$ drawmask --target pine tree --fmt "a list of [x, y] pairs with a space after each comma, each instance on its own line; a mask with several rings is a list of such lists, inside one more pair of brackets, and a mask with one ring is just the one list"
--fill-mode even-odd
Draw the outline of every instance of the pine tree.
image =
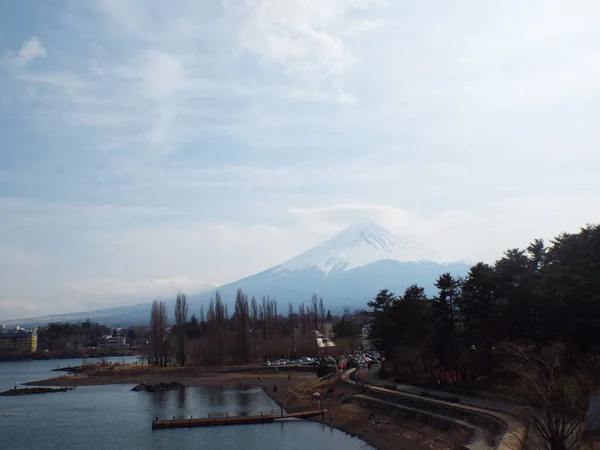
[[456, 368], [458, 353], [458, 344], [456, 336], [457, 327], [457, 323], [459, 319], [459, 311], [458, 306], [460, 295], [460, 287], [461, 283], [460, 279], [454, 277], [449, 273], [443, 273], [437, 280], [435, 285], [438, 290], [437, 296], [433, 297], [431, 305], [432, 313], [432, 318], [435, 329], [435, 354], [445, 368], [449, 370]]

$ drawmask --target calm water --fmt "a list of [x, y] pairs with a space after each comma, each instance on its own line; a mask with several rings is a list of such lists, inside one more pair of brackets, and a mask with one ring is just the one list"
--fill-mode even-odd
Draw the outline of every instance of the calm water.
[[[51, 372], [58, 367], [76, 366], [81, 365], [85, 362], [90, 363], [99, 362], [100, 358], [88, 358], [84, 360], [80, 359], [45, 360], [12, 362], [0, 362], [0, 392], [14, 387], [15, 383], [18, 384], [31, 381], [36, 381], [66, 375], [66, 372]], [[120, 357], [103, 358], [108, 362], [128, 363], [137, 361], [137, 357], [132, 356]]]
[[[179, 391], [157, 393], [131, 392], [132, 385], [78, 387], [72, 392], [16, 397], [0, 397], [0, 448], [26, 450], [49, 449], [64, 450], [88, 448], [93, 449], [182, 449], [258, 449], [323, 450], [342, 449], [347, 450], [372, 449], [363, 442], [331, 428], [307, 421], [291, 421], [283, 423], [226, 427], [161, 430], [151, 431], [151, 420], [156, 417], [163, 418], [234, 414], [258, 414], [274, 410], [278, 407], [260, 388], [231, 386], [219, 388], [192, 387]], [[60, 361], [54, 360], [11, 363], [0, 363], [0, 388], [55, 375], [49, 371], [59, 365], [77, 365], [78, 360]]]

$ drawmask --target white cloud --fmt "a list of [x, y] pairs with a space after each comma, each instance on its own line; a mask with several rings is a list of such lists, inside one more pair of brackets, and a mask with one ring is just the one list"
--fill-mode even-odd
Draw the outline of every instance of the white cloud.
[[149, 299], [155, 296], [163, 296], [167, 295], [171, 296], [178, 291], [196, 293], [216, 287], [214, 284], [208, 284], [203, 281], [193, 280], [185, 276], [178, 276], [171, 278], [134, 280], [127, 281], [112, 279], [92, 279], [73, 281], [69, 282], [68, 286], [89, 298], [98, 298], [103, 300], [115, 298], [126, 298], [130, 300]]
[[37, 58], [48, 56], [46, 50], [37, 36], [34, 36], [24, 41], [22, 47], [16, 52], [12, 52], [8, 51], [0, 60], [0, 66], [4, 65], [10, 68], [22, 68]]
[[[65, 27], [2, 50], [0, 80], [0, 134], [9, 144], [0, 151], [0, 181], [16, 198], [0, 200], [0, 264], [11, 273], [0, 281], [3, 299], [36, 299], [48, 311], [90, 307], [85, 292], [90, 286], [108, 292], [102, 303], [118, 303], [122, 294], [180, 283], [228, 282], [279, 263], [355, 221], [375, 220], [439, 252], [442, 259], [495, 259], [507, 247], [523, 246], [534, 237], [548, 237], [597, 219], [600, 195], [595, 168], [599, 166], [596, 132], [600, 106], [591, 100], [598, 90], [600, 31], [596, 24], [600, 3], [512, 0], [498, 4], [463, 1], [436, 4], [355, 0], [258, 0], [217, 2], [141, 0], [96, 0], [51, 9]], [[81, 291], [68, 286], [70, 281], [80, 283]], [[31, 18], [24, 12], [20, 24]]]
[[32, 72], [19, 75], [21, 80], [29, 83], [50, 85], [51, 86], [62, 89], [67, 92], [72, 93], [77, 90], [89, 89], [94, 87], [93, 84], [84, 80], [78, 75], [71, 72], [48, 72], [30, 73]]
[[32, 302], [23, 301], [8, 299], [4, 299], [0, 298], [0, 324], [2, 324], [4, 319], [8, 319], [28, 317], [37, 313], [38, 309], [38, 305]]
[[20, 266], [34, 267], [40, 264], [42, 260], [39, 256], [24, 250], [17, 246], [0, 243], [0, 268], [4, 268], [6, 270], [11, 267]]
[[343, 204], [325, 207], [301, 209], [302, 208], [290, 208], [289, 212], [294, 215], [300, 217], [309, 227], [327, 231], [331, 233], [344, 227], [360, 222], [368, 222], [373, 221], [391, 229], [409, 228], [414, 224], [414, 218], [407, 211], [386, 205], [366, 204]]
[[[362, 19], [356, 20], [351, 17], [351, 13], [358, 9], [364, 14], [373, 7], [381, 7], [385, 2], [367, 0], [360, 2], [341, 0], [324, 1], [314, 0], [307, 1], [289, 0], [261, 0], [246, 2], [246, 8], [243, 13], [243, 25], [240, 35], [240, 44], [242, 49], [251, 51], [267, 62], [281, 64], [288, 76], [305, 88], [329, 91], [332, 87], [343, 92], [335, 78], [344, 72], [356, 61], [349, 45], [345, 40], [346, 35], [369, 30], [376, 27], [367, 25], [375, 22]], [[353, 96], [345, 93], [339, 99], [344, 100]], [[328, 94], [322, 93], [319, 97], [331, 98]], [[315, 95], [310, 95], [309, 100], [315, 101]], [[292, 91], [303, 88], [291, 87]]]

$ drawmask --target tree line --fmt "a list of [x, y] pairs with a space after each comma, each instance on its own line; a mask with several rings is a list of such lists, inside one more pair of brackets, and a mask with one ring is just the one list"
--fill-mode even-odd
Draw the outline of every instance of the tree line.
[[538, 447], [525, 447], [559, 450], [584, 448], [585, 428], [588, 400], [598, 387], [600, 372], [600, 226], [588, 225], [576, 233], [562, 233], [547, 244], [542, 239], [536, 239], [525, 249], [510, 249], [492, 265], [481, 263], [472, 266], [464, 279], [444, 273], [436, 281], [437, 292], [430, 298], [419, 285], [409, 286], [401, 296], [382, 289], [369, 304], [368, 314], [372, 340], [391, 357], [396, 374], [408, 382], [417, 379], [420, 372], [432, 382], [440, 369], [454, 373], [473, 374], [470, 380], [490, 391], [524, 407], [517, 413], [539, 439]]
[[492, 265], [480, 262], [472, 266], [464, 279], [445, 273], [436, 280], [437, 293], [429, 299], [422, 287], [415, 284], [408, 287], [401, 296], [386, 289], [382, 290], [368, 303], [371, 337], [377, 346], [391, 355], [412, 359], [427, 370], [434, 364], [447, 369], [468, 367], [489, 375], [496, 368], [495, 349], [500, 342], [507, 341], [530, 345], [547, 345], [557, 341], [567, 342], [573, 349], [583, 352], [595, 351], [600, 342], [600, 240], [599, 227], [590, 225], [575, 233], [563, 233], [547, 244], [541, 239], [536, 239], [525, 249], [510, 249]]
[[316, 349], [314, 330], [326, 333], [327, 324], [333, 321], [330, 311], [326, 310], [323, 299], [314, 294], [308, 304], [303, 302], [296, 306], [292, 303], [287, 304], [287, 311], [281, 311], [276, 299], [266, 296], [259, 300], [254, 296], [248, 298], [242, 289], [238, 289], [232, 314], [218, 291], [205, 308], [202, 304], [198, 315], [190, 312], [186, 294], [181, 292], [177, 294], [174, 309], [175, 323], [169, 327], [166, 301], [153, 301], [150, 317], [151, 331], [150, 330], [151, 360], [153, 364], [163, 366], [172, 364], [187, 365], [260, 362], [268, 358], [292, 357], [299, 354], [308, 355], [314, 354]]

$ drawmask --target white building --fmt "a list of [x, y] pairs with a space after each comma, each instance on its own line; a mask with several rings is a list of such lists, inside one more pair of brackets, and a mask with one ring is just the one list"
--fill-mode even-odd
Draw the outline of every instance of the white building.
[[126, 337], [106, 335], [98, 339], [97, 347], [101, 348], [105, 348], [109, 347], [113, 348], [118, 347], [122, 347], [126, 346]]

